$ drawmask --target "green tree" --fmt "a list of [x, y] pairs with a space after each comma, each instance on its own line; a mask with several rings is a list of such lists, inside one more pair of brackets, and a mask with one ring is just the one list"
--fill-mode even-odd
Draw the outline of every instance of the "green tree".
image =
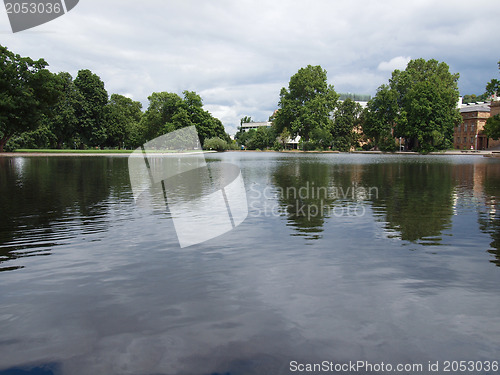
[[205, 140], [203, 145], [203, 149], [206, 150], [214, 150], [220, 152], [225, 151], [231, 148], [230, 144], [224, 140], [218, 137], [214, 137]]
[[177, 112], [179, 107], [181, 106], [182, 100], [177, 94], [165, 92], [154, 92], [148, 97], [149, 103], [148, 108], [144, 114], [141, 121], [144, 132], [144, 141], [151, 140], [167, 132], [166, 128], [168, 124], [172, 124], [172, 118]]
[[346, 152], [356, 145], [359, 139], [359, 134], [356, 130], [360, 123], [360, 118], [362, 111], [361, 105], [349, 98], [340, 103], [336, 109], [331, 131], [333, 138], [334, 148], [338, 150]]
[[[490, 95], [494, 95], [500, 96], [500, 81], [497, 79], [493, 79], [487, 84], [486, 89], [486, 93]], [[498, 66], [500, 71], [500, 61], [498, 61]]]
[[231, 141], [229, 136], [226, 132], [222, 122], [203, 109], [203, 105], [202, 98], [194, 92], [188, 91], [183, 92], [184, 97], [183, 102], [188, 115], [189, 119], [196, 127], [200, 140], [203, 144], [204, 140], [209, 138], [218, 137], [227, 142]]
[[76, 112], [81, 111], [81, 105], [84, 100], [83, 96], [76, 87], [70, 74], [66, 72], [62, 72], [56, 75], [60, 82], [61, 94], [54, 108], [54, 115], [50, 118], [46, 118], [44, 122], [47, 124], [54, 138], [54, 146], [60, 150], [65, 142], [66, 143], [71, 144], [79, 123]]
[[244, 123], [251, 123], [252, 121], [251, 117], [249, 116], [244, 116], [244, 117], [240, 119], [240, 126]]
[[397, 98], [397, 93], [387, 85], [383, 85], [378, 88], [376, 95], [368, 103], [364, 113], [362, 125], [363, 132], [368, 139], [372, 141], [376, 149], [385, 150], [390, 149], [390, 144], [394, 145], [392, 131], [398, 111]]
[[493, 138], [491, 139], [498, 140], [500, 137], [500, 114], [495, 115], [489, 118], [488, 119], [484, 127], [484, 131], [488, 138]]
[[333, 87], [327, 83], [327, 72], [319, 66], [313, 66], [309, 65], [305, 68], [301, 68], [296, 74], [291, 77], [288, 88], [282, 88], [280, 93], [279, 108], [274, 120], [276, 134], [281, 134], [285, 128], [294, 136], [299, 135], [306, 143], [310, 139], [314, 129], [321, 128], [327, 128], [330, 121], [330, 117], [335, 108], [338, 96]]
[[100, 77], [89, 70], [85, 69], [79, 71], [77, 76], [74, 81], [75, 86], [81, 95], [82, 100], [76, 114], [78, 119], [77, 132], [81, 142], [86, 145], [91, 147], [103, 145], [107, 137], [105, 125], [105, 107], [108, 101], [108, 94]]
[[390, 87], [397, 93], [398, 111], [396, 118], [396, 136], [405, 137], [408, 148], [423, 151], [429, 151], [451, 147], [452, 143], [454, 127], [462, 120], [457, 107], [459, 94], [457, 82], [460, 74], [450, 74], [448, 64], [434, 60], [415, 59], [410, 61], [404, 71], [395, 70], [390, 81]]
[[487, 93], [483, 93], [483, 94], [478, 96], [474, 94], [468, 95], [464, 95], [462, 99], [462, 103], [464, 104], [480, 102], [484, 102], [488, 100], [489, 94]]
[[57, 101], [60, 89], [55, 75], [51, 73], [45, 68], [48, 64], [42, 59], [35, 61], [28, 57], [23, 57], [10, 51], [0, 44], [0, 152], [4, 152], [4, 146], [11, 137], [35, 129], [39, 126], [42, 115], [51, 113], [51, 106]]
[[203, 105], [201, 97], [194, 92], [184, 91], [183, 98], [174, 93], [163, 92], [159, 93], [154, 93], [148, 98], [150, 103], [148, 108], [144, 114], [141, 124], [145, 132], [145, 137], [147, 141], [174, 130], [193, 125], [196, 127], [201, 144], [208, 138], [219, 137], [227, 142], [230, 140], [221, 121], [203, 109]]
[[107, 141], [107, 145], [112, 146], [118, 146], [119, 150], [123, 146], [132, 147], [136, 146], [131, 140], [131, 134], [134, 128], [136, 128], [142, 117], [142, 104], [139, 102], [118, 94], [112, 94], [109, 102], [106, 107], [105, 117], [106, 115]]

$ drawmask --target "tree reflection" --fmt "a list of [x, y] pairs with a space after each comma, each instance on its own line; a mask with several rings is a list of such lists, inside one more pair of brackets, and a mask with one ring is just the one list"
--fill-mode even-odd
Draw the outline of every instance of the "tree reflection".
[[[118, 172], [126, 170], [127, 159], [75, 157], [55, 157], [18, 157], [0, 157], [0, 207], [2, 207], [2, 219], [0, 223], [0, 263], [20, 257], [38, 255], [48, 255], [54, 246], [64, 243], [79, 233], [94, 233], [104, 231], [109, 227], [105, 216], [110, 208], [104, 203], [111, 193], [118, 198], [128, 190], [128, 174]], [[113, 164], [123, 164], [122, 168], [113, 168]], [[0, 270], [12, 269], [12, 267], [1, 268], [8, 264], [2, 264]]]
[[479, 211], [479, 216], [478, 221], [480, 226], [480, 230], [490, 235], [492, 240], [490, 244], [491, 248], [487, 251], [495, 257], [490, 261], [500, 268], [500, 164], [494, 163], [496, 164], [486, 164], [481, 174], [481, 182], [483, 183], [484, 197], [484, 204]]
[[430, 245], [440, 244], [442, 231], [450, 227], [453, 213], [453, 191], [455, 186], [450, 165], [442, 163], [407, 163], [379, 164], [370, 165], [363, 177], [363, 183], [378, 187], [379, 194], [378, 199], [371, 201], [376, 214], [385, 218], [387, 230], [404, 240]]
[[281, 207], [281, 212], [287, 216], [289, 226], [295, 229], [294, 235], [304, 236], [308, 239], [319, 239], [324, 229], [325, 219], [335, 216], [356, 215], [357, 204], [360, 194], [364, 196], [367, 191], [360, 186], [361, 178], [361, 165], [345, 165], [305, 158], [297, 158], [287, 163], [283, 163], [279, 165], [272, 175], [272, 179], [275, 189], [275, 194]]
[[289, 163], [279, 165], [272, 176], [272, 180], [276, 188], [275, 193], [282, 208], [282, 212], [286, 213], [289, 225], [295, 228], [297, 235], [305, 236], [310, 239], [316, 239], [321, 238], [325, 218], [324, 215], [325, 209], [330, 203], [328, 192], [329, 178], [328, 165], [317, 162], [312, 162], [297, 158]]

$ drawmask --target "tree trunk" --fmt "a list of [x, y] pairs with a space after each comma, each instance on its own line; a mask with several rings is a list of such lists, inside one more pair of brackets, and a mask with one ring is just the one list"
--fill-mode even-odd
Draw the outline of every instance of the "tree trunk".
[[11, 136], [4, 136], [4, 137], [0, 139], [0, 153], [4, 152], [4, 147], [6, 143], [7, 143]]

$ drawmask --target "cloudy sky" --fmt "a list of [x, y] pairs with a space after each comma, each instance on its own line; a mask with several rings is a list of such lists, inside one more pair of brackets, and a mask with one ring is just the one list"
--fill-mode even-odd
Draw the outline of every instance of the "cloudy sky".
[[222, 121], [230, 134], [234, 133], [241, 117], [250, 116], [256, 121], [265, 121], [277, 106], [280, 90], [301, 67], [318, 64], [327, 70], [329, 83], [333, 84], [337, 92], [350, 92], [373, 95], [381, 84], [386, 83], [393, 69], [404, 69], [409, 58], [433, 58], [447, 63], [453, 73], [460, 73], [460, 94], [482, 94], [489, 79], [499, 78], [497, 63], [500, 58], [499, 30], [500, 4], [497, 0], [479, 0], [474, 2], [457, 0], [384, 0], [312, 0], [308, 1], [216, 0], [80, 0], [79, 4], [67, 14], [41, 26], [13, 34], [4, 8], [0, 12], [0, 43], [16, 53], [34, 58], [44, 57], [53, 72], [68, 71], [75, 77], [79, 69], [90, 69], [102, 78], [109, 93], [123, 94], [141, 102], [146, 109], [151, 92], [166, 91], [180, 93], [184, 90], [193, 90], [202, 96], [205, 108]]

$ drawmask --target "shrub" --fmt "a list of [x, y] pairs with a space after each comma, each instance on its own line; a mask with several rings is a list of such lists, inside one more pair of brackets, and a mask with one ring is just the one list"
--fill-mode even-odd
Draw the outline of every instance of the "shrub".
[[222, 139], [218, 137], [214, 137], [205, 140], [203, 147], [204, 150], [214, 150], [220, 152], [225, 151], [231, 148], [229, 144], [227, 142]]

